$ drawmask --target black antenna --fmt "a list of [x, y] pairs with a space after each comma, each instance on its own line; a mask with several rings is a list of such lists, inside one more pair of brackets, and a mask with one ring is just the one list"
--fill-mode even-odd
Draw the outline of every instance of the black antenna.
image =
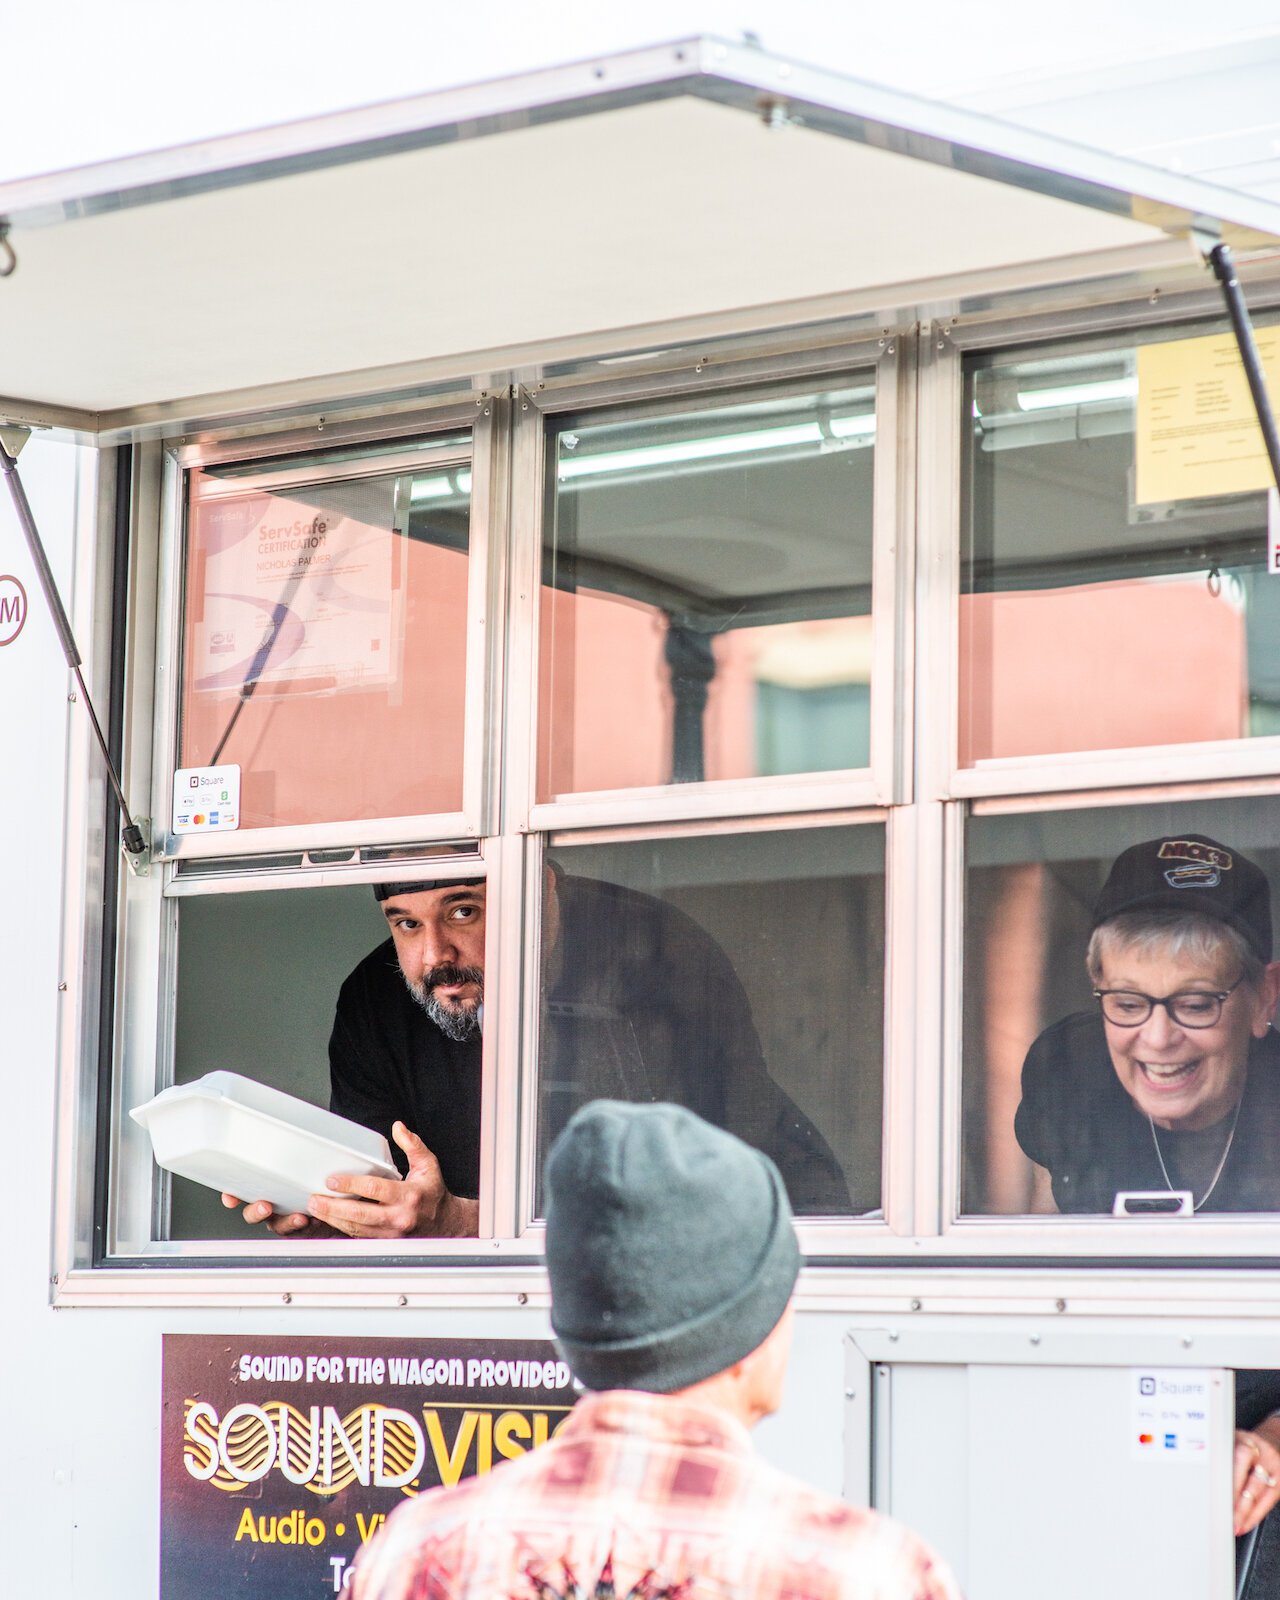
[[[81, 671], [82, 660], [17, 468], [16, 452], [20, 452], [29, 435], [29, 429], [10, 426], [0, 428], [0, 467], [6, 478], [17, 515], [68, 665], [73, 673], [106, 767], [107, 774], [117, 799], [123, 821], [121, 839], [124, 850], [134, 856], [144, 854], [146, 847], [141, 830], [133, 820]], [[11, 443], [16, 447], [15, 454], [9, 453]]]
[[1230, 249], [1225, 243], [1218, 242], [1207, 251], [1206, 258], [1221, 288], [1252, 398], [1259, 425], [1276, 484], [1280, 488], [1280, 436], [1269, 400], [1265, 380], [1248, 310], [1236, 273]]

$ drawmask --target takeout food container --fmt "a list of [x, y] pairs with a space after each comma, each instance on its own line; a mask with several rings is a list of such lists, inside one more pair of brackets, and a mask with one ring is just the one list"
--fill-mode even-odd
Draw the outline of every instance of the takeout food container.
[[161, 1168], [217, 1190], [233, 1193], [246, 1201], [267, 1199], [279, 1213], [305, 1211], [309, 1195], [326, 1190], [330, 1174], [351, 1173], [399, 1179], [384, 1136], [286, 1093], [229, 1071], [216, 1071], [190, 1083], [172, 1086], [129, 1113], [149, 1133], [156, 1162]]

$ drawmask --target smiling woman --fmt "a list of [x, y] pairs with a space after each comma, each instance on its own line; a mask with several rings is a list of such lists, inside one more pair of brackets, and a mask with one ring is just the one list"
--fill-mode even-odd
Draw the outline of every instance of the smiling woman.
[[1240, 852], [1200, 835], [1158, 838], [1133, 846], [1117, 858], [1094, 907], [1087, 963], [1099, 1012], [1074, 1014], [1041, 1033], [1027, 1056], [1015, 1125], [1018, 1143], [1035, 1165], [1035, 1209], [1081, 1212], [1124, 1210], [1122, 1195], [1163, 1196], [1189, 1210], [1250, 1211], [1280, 1209], [1280, 1177], [1270, 1156], [1280, 1132], [1280, 1051], [1269, 1023], [1280, 994], [1280, 963], [1271, 962], [1270, 893], [1265, 875]]
[[1258, 796], [1214, 801], [972, 816], [967, 831], [962, 1213], [969, 1215], [1092, 1214], [1126, 1215], [1280, 1211], [1280, 1037], [1270, 1025], [1280, 994], [1280, 964], [1272, 962], [1271, 884], [1280, 872], [1270, 802]]

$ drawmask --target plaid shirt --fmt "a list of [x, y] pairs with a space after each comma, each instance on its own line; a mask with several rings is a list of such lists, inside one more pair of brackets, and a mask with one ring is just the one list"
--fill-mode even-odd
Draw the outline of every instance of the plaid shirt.
[[731, 1600], [960, 1600], [949, 1570], [906, 1529], [871, 1512], [826, 1496], [776, 1471], [757, 1456], [742, 1425], [717, 1410], [643, 1392], [614, 1391], [584, 1396], [553, 1441], [479, 1478], [423, 1494], [395, 1511], [355, 1564], [354, 1600]]

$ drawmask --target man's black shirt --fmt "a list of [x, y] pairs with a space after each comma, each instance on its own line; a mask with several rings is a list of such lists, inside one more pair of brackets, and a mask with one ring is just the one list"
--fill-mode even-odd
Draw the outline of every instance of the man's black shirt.
[[[597, 1096], [681, 1103], [768, 1153], [778, 1163], [797, 1212], [846, 1214], [851, 1206], [843, 1174], [821, 1135], [768, 1074], [746, 997], [726, 954], [692, 918], [660, 900], [613, 884], [565, 876], [558, 883], [560, 934], [547, 957], [539, 1042], [540, 1147], [543, 1151], [578, 1105]], [[331, 1109], [387, 1136], [399, 1118], [435, 1153], [450, 1192], [473, 1199], [479, 1188], [481, 1044], [479, 1034], [460, 1044], [447, 1038], [406, 989], [390, 939], [361, 961], [341, 987], [330, 1045]], [[392, 1151], [404, 1171], [404, 1157], [392, 1141]]]

